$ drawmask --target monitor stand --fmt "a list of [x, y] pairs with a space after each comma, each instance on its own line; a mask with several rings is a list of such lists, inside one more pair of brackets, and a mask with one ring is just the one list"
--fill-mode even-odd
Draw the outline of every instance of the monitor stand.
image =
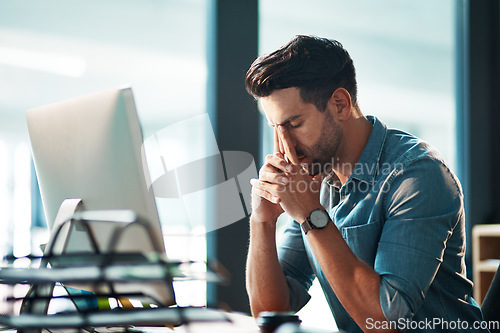
[[60, 206], [55, 220], [52, 226], [51, 231], [51, 235], [48, 244], [45, 245], [44, 253], [47, 254], [45, 249], [53, 249], [52, 254], [62, 254], [65, 250], [67, 245], [68, 235], [70, 231], [70, 224], [65, 224], [59, 232], [59, 234], [53, 234], [58, 232], [62, 225], [67, 221], [81, 208], [82, 204], [82, 199], [78, 198], [74, 198], [72, 199], [65, 199]]
[[[45, 255], [48, 251], [59, 254], [63, 253], [67, 243], [67, 237], [70, 231], [70, 224], [62, 225], [72, 217], [79, 208], [82, 202], [82, 199], [65, 199], [61, 205], [51, 230], [51, 233], [48, 244], [41, 245]], [[50, 284], [36, 285], [37, 284], [31, 285], [27, 293], [21, 306], [21, 313], [26, 312], [37, 314], [45, 314], [47, 313], [50, 301], [50, 297], [53, 293], [55, 285], [51, 282]], [[48, 267], [48, 260], [43, 257], [40, 266], [41, 267]], [[38, 297], [32, 298], [35, 294]]]

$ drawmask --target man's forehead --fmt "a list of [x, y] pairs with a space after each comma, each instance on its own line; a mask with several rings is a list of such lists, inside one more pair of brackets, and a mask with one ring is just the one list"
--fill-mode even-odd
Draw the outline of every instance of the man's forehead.
[[268, 125], [271, 127], [279, 126], [280, 125], [285, 126], [289, 123], [303, 116], [299, 114], [297, 114], [287, 118], [286, 117], [284, 121], [278, 121], [274, 123], [268, 118]]
[[277, 125], [285, 125], [294, 120], [303, 116], [304, 112], [303, 108], [308, 106], [304, 103], [291, 102], [288, 100], [272, 98], [275, 96], [267, 96], [259, 99], [259, 106], [261, 110], [265, 115], [267, 119], [269, 126], [273, 127]]

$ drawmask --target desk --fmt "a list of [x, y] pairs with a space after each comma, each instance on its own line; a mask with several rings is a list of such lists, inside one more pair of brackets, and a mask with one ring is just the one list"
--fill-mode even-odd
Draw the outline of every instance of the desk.
[[[230, 320], [226, 321], [202, 321], [194, 322], [177, 327], [173, 329], [166, 327], [136, 327], [130, 332], [161, 333], [241, 333], [259, 333], [259, 329], [254, 318], [240, 313], [223, 313]], [[115, 327], [113, 328], [97, 328], [96, 332], [109, 333], [124, 332], [123, 328]], [[42, 332], [61, 333], [75, 332], [75, 329], [51, 329], [50, 331], [42, 330]], [[6, 329], [0, 326], [0, 332], [5, 333], [13, 333], [17, 330]]]
[[258, 333], [259, 329], [254, 318], [240, 313], [226, 313], [231, 322], [202, 322], [192, 323], [188, 325], [181, 326], [174, 329], [174, 333]]
[[[230, 322], [195, 322], [172, 329], [165, 327], [136, 327], [136, 329], [130, 332], [145, 333], [261, 333], [254, 318], [240, 313], [225, 313], [230, 320]], [[301, 327], [300, 333], [338, 333], [340, 332], [314, 328]], [[74, 333], [76, 329], [51, 329], [50, 331], [42, 330], [43, 333]], [[121, 328], [110, 328], [108, 329], [98, 329], [97, 332], [106, 333], [122, 333], [125, 331]], [[0, 333], [17, 333], [17, 331], [9, 329], [7, 330], [0, 328]]]
[[[193, 323], [187, 326], [178, 327], [169, 332], [182, 333], [261, 333], [254, 318], [240, 313], [227, 313], [227, 315], [232, 322], [233, 323], [210, 322], [212, 323]], [[301, 326], [300, 331], [293, 331], [296, 333], [339, 333], [339, 331], [328, 330]], [[165, 328], [160, 331], [151, 331], [151, 333], [161, 333], [165, 332]]]

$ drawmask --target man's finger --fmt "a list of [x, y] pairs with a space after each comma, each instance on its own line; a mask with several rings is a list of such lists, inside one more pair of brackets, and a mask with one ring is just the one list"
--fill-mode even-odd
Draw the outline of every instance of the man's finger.
[[274, 130], [274, 151], [275, 155], [277, 153], [285, 154], [284, 153], [281, 141], [280, 141], [277, 127], [275, 127]]
[[286, 185], [290, 182], [288, 177], [287, 177], [283, 174], [278, 174], [274, 172], [269, 172], [262, 171], [259, 175], [259, 180], [266, 182], [271, 183], [277, 184], [285, 186]]
[[282, 173], [290, 172], [292, 169], [292, 165], [285, 160], [281, 153], [277, 153], [273, 155], [267, 155], [265, 159], [265, 162], [263, 166], [260, 170], [259, 173], [264, 172], [262, 171], [268, 172], [272, 172], [281, 174]]
[[279, 136], [279, 140], [281, 143], [283, 147], [284, 152], [290, 162], [295, 165], [298, 165], [299, 163], [295, 148], [292, 144], [292, 140], [290, 137], [288, 132], [284, 126], [280, 125], [278, 127]]
[[252, 186], [252, 190], [254, 194], [271, 202], [276, 204], [280, 202], [280, 198], [276, 195], [275, 195], [270, 191], [274, 190], [276, 191], [276, 190], [280, 191], [279, 186], [280, 185], [273, 185], [262, 182], [257, 179], [251, 179], [250, 182]]
[[255, 188], [257, 188], [265, 191], [270, 193], [272, 195], [278, 197], [280, 193], [284, 191], [284, 185], [262, 181], [258, 179], [251, 179], [250, 184]]

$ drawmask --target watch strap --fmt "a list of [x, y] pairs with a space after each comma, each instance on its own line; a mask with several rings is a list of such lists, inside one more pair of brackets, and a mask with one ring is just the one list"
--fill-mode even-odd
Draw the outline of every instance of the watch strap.
[[301, 226], [305, 234], [307, 234], [310, 230], [314, 229], [314, 228], [310, 222], [309, 221], [309, 217], [307, 217], [305, 221], [301, 224]]

